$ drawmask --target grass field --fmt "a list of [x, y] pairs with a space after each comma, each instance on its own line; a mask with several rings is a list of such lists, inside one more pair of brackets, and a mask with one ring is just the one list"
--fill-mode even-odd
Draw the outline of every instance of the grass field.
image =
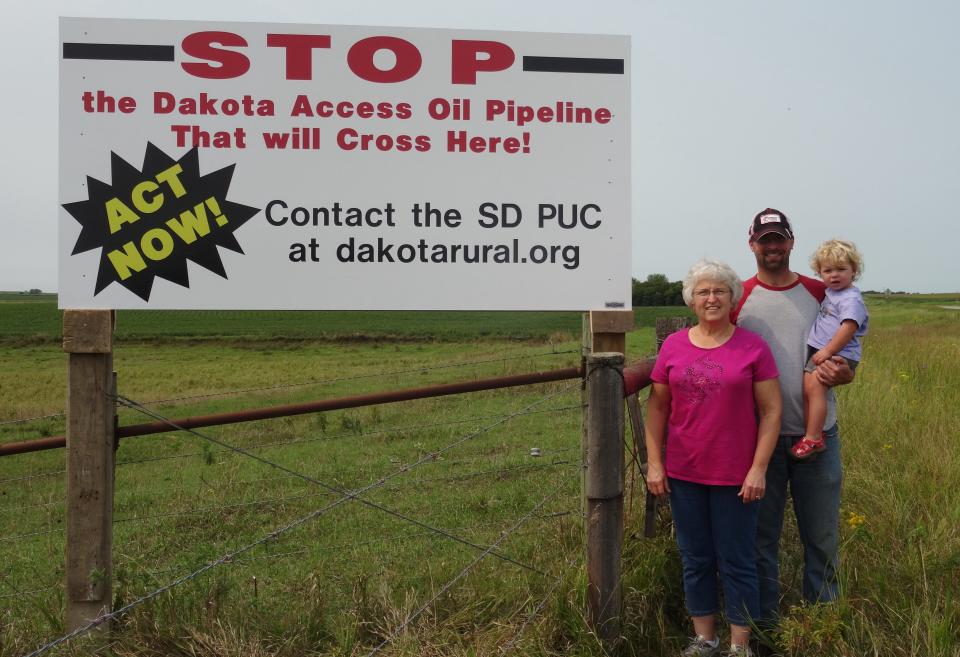
[[[125, 439], [118, 450], [114, 537], [115, 608], [306, 517], [338, 498], [318, 483], [350, 490], [390, 477], [363, 497], [421, 524], [351, 501], [281, 533], [126, 614], [115, 627], [112, 650], [119, 655], [365, 655], [421, 606], [425, 609], [380, 655], [602, 655], [585, 626], [579, 470], [580, 398], [576, 381], [395, 404], [202, 430]], [[937, 307], [960, 303], [960, 295], [929, 298], [914, 295], [869, 299], [872, 327], [856, 382], [840, 391], [845, 480], [842, 523], [843, 600], [826, 607], [799, 607], [799, 543], [790, 522], [784, 540], [785, 617], [779, 640], [786, 655], [960, 655], [960, 371], [960, 312]], [[138, 401], [173, 400], [149, 405], [156, 413], [171, 417], [564, 367], [579, 363], [580, 315], [573, 313], [279, 313], [127, 311], [119, 313], [115, 361], [121, 394]], [[21, 655], [63, 632], [63, 451], [0, 458], [0, 656]], [[59, 346], [60, 317], [50, 297], [26, 300], [0, 295], [0, 443], [61, 433], [66, 360]], [[642, 539], [642, 503], [635, 498], [628, 515], [624, 554], [624, 655], [672, 654], [685, 637], [678, 559], [665, 517], [658, 539]], [[685, 309], [641, 309], [627, 348], [633, 357], [653, 352], [652, 318]], [[481, 552], [436, 531], [496, 549], [519, 564], [489, 555], [466, 571]], [[77, 640], [55, 654], [90, 654], [95, 644]], [[286, 470], [225, 450], [212, 439], [242, 448]], [[121, 425], [149, 420], [139, 411], [123, 409]]]

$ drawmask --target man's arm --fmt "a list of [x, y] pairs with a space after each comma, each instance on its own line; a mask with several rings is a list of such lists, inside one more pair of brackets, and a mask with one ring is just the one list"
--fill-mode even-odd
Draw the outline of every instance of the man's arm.
[[817, 379], [824, 385], [828, 387], [833, 387], [850, 383], [854, 380], [855, 372], [849, 366], [844, 358], [839, 356], [834, 356], [830, 359], [825, 361], [818, 366], [816, 372]]

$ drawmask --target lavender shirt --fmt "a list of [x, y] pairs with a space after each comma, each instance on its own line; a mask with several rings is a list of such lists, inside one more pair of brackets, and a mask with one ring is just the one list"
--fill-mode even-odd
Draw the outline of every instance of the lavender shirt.
[[851, 360], [860, 361], [862, 356], [862, 350], [859, 338], [867, 334], [868, 324], [868, 313], [859, 289], [852, 285], [842, 290], [826, 289], [826, 295], [820, 306], [819, 314], [810, 330], [808, 344], [817, 349], [825, 347], [834, 336], [844, 320], [854, 320], [857, 324], [858, 328], [854, 336], [837, 354]]

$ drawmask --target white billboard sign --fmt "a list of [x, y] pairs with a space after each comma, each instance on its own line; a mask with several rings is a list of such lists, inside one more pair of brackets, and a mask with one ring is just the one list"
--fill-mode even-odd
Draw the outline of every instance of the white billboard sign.
[[62, 18], [60, 78], [59, 291], [62, 308], [403, 309], [585, 310], [630, 307], [630, 177], [629, 38], [614, 36], [343, 26]]

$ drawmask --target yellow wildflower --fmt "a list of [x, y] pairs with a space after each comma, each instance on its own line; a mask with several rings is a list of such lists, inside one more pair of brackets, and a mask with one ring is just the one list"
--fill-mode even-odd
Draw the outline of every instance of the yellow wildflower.
[[866, 516], [855, 512], [849, 512], [847, 522], [848, 526], [852, 528], [852, 529], [856, 529], [865, 524], [866, 520]]

